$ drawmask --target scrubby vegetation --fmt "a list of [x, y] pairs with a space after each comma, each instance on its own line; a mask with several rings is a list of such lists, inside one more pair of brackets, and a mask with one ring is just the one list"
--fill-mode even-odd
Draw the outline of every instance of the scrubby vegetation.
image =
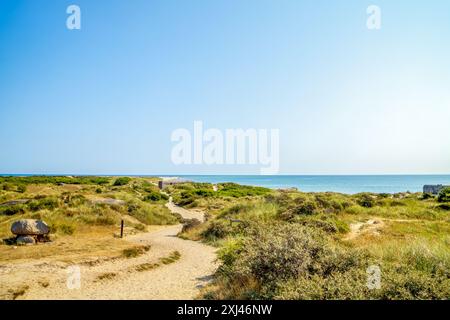
[[[442, 194], [436, 199], [432, 196], [427, 197], [420, 193], [384, 194], [365, 193], [353, 195], [330, 193], [305, 193], [293, 191], [275, 191], [260, 189], [253, 193], [247, 192], [249, 187], [232, 186], [233, 193], [214, 191], [209, 184], [185, 184], [171, 187], [171, 193], [178, 203], [187, 207], [201, 207], [212, 215], [206, 223], [189, 226], [180, 236], [186, 238], [204, 241], [219, 247], [219, 259], [221, 263], [212, 285], [205, 290], [202, 297], [213, 299], [450, 299], [450, 219], [445, 198]], [[380, 287], [368, 288], [371, 267], [380, 268]]]
[[149, 251], [150, 250], [150, 246], [136, 246], [134, 247], [123, 250], [123, 256], [127, 258], [134, 258], [139, 256]]
[[439, 192], [438, 199], [438, 201], [441, 202], [450, 202], [450, 188], [448, 187], [443, 189]]
[[128, 184], [131, 180], [131, 178], [127, 177], [121, 177], [119, 178], [118, 178], [114, 181], [113, 186], [124, 186]]
[[[189, 183], [175, 184], [160, 192], [152, 178], [63, 177], [2, 177], [0, 181], [0, 235], [6, 248], [12, 243], [9, 229], [12, 221], [23, 218], [43, 219], [48, 223], [53, 235], [72, 239], [85, 230], [109, 230], [108, 242], [112, 237], [112, 230], [118, 231], [120, 220], [125, 219], [127, 227], [135, 232], [145, 231], [148, 225], [183, 223], [181, 238], [203, 241], [217, 247], [220, 265], [211, 284], [202, 290], [202, 298], [213, 299], [450, 299], [450, 189], [443, 189], [438, 196], [419, 193], [380, 194], [366, 193], [350, 195], [334, 193], [307, 193], [290, 190], [277, 190], [226, 183], [215, 185], [204, 183]], [[179, 206], [204, 210], [208, 215], [205, 223], [195, 220], [180, 220], [165, 207], [169, 194]], [[134, 270], [144, 271], [180, 260], [180, 253], [174, 251], [171, 255], [152, 263], [139, 264]], [[133, 258], [144, 254], [151, 248], [141, 246], [122, 247], [118, 253], [122, 257]], [[381, 272], [379, 286], [369, 287], [368, 283], [373, 267]]]
[[12, 221], [29, 218], [36, 219], [41, 219], [48, 223], [52, 234], [64, 236], [76, 235], [78, 231], [88, 228], [115, 226], [117, 229], [122, 219], [135, 219], [140, 222], [126, 223], [126, 225], [134, 228], [137, 232], [145, 230], [145, 225], [154, 225], [173, 224], [179, 221], [165, 206], [168, 196], [160, 193], [154, 179], [120, 177], [115, 179], [108, 177], [56, 177], [46, 176], [40, 177], [34, 176], [32, 177], [0, 177], [0, 239], [7, 239], [11, 238], [10, 228]]
[[247, 186], [243, 186], [233, 183], [222, 183], [217, 185], [217, 191], [214, 191], [213, 186], [207, 183], [187, 183], [185, 184], [180, 184], [169, 188], [170, 192], [174, 193], [174, 201], [177, 205], [194, 207], [200, 205], [204, 199], [209, 199], [213, 198], [220, 199], [226, 198], [227, 199], [232, 199], [257, 196], [268, 194], [272, 191], [266, 188]]

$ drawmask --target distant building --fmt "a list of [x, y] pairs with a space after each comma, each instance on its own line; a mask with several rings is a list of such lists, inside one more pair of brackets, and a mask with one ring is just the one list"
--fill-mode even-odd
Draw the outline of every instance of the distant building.
[[423, 189], [423, 193], [438, 194], [441, 190], [445, 188], [450, 187], [450, 186], [444, 185], [438, 184], [440, 185], [424, 185]]
[[178, 179], [172, 179], [170, 180], [162, 180], [158, 181], [158, 186], [161, 190], [168, 186], [188, 182], [188, 180]]

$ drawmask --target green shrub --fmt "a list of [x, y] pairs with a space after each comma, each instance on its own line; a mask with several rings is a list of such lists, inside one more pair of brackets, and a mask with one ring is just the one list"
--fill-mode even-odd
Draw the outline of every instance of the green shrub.
[[361, 206], [367, 208], [371, 208], [375, 206], [376, 204], [376, 202], [372, 195], [368, 194], [360, 194], [357, 199], [357, 203]]
[[230, 276], [231, 268], [238, 258], [243, 246], [243, 239], [238, 237], [234, 237], [229, 239], [223, 244], [217, 254], [218, 258], [221, 263], [220, 267], [218, 271], [226, 276]]
[[[229, 240], [219, 252], [219, 258], [222, 262], [219, 268], [219, 277], [221, 285], [222, 295], [230, 299], [271, 299], [285, 294], [280, 288], [287, 282], [316, 277], [320, 279], [330, 277], [335, 274], [341, 274], [360, 269], [365, 270], [366, 266], [371, 260], [367, 253], [358, 250], [335, 247], [325, 234], [319, 230], [295, 224], [278, 223], [267, 225], [254, 225], [244, 239]], [[305, 283], [320, 288], [317, 284], [306, 282]]]
[[300, 215], [312, 215], [320, 212], [318, 207], [316, 203], [310, 200], [307, 200], [292, 209], [293, 214]]
[[294, 221], [306, 226], [316, 228], [318, 228], [328, 233], [346, 233], [350, 231], [349, 225], [343, 221], [330, 217], [323, 218], [316, 217], [311, 218], [301, 218]]
[[28, 206], [31, 211], [36, 211], [45, 209], [50, 210], [56, 209], [59, 205], [58, 200], [54, 198], [50, 197], [46, 197], [42, 198], [40, 197], [36, 197], [36, 198], [28, 203]]
[[382, 275], [381, 290], [371, 290], [369, 295], [373, 298], [387, 300], [395, 299], [398, 300], [416, 300], [420, 299], [433, 300], [442, 300], [450, 298], [450, 278], [437, 275], [436, 276], [422, 271], [417, 270], [410, 266], [404, 265], [399, 266], [387, 266], [382, 269]]
[[240, 185], [235, 183], [221, 183], [217, 185], [218, 189], [216, 193], [209, 189], [208, 195], [226, 196], [240, 198], [238, 197], [252, 196], [265, 195], [273, 191], [266, 188], [260, 187]]
[[437, 299], [441, 300], [446, 299], [450, 296], [450, 280], [443, 277], [435, 277], [430, 275], [405, 266], [398, 267], [387, 265], [381, 268], [380, 289], [369, 289], [367, 286], [367, 279], [368, 275], [365, 268], [357, 268], [341, 273], [337, 272], [325, 277], [319, 275], [315, 275], [308, 277], [304, 276], [284, 282], [280, 283], [276, 291], [275, 298], [290, 300], [308, 299], [327, 300], [335, 299], [344, 300], [369, 299], [394, 300], [400, 300]]
[[281, 193], [279, 194], [269, 194], [265, 196], [265, 198], [266, 202], [273, 203], [277, 205], [281, 208], [287, 208], [292, 202], [292, 200], [288, 193]]
[[433, 199], [435, 197], [430, 193], [423, 193], [421, 197], [418, 199], [423, 200]]
[[113, 186], [124, 186], [128, 184], [131, 180], [131, 178], [127, 177], [121, 177], [119, 178], [118, 178], [114, 181]]
[[311, 229], [296, 225], [277, 224], [269, 227], [263, 227], [259, 226], [251, 230], [250, 236], [243, 240], [242, 251], [236, 261], [234, 271], [238, 277], [249, 277], [254, 278], [262, 284], [273, 285], [277, 280], [296, 277], [300, 274], [316, 267], [317, 258], [324, 249], [325, 245], [324, 238], [320, 232]]
[[344, 206], [339, 202], [329, 196], [321, 195], [316, 195], [315, 197], [315, 201], [318, 207], [322, 208], [324, 212], [330, 213], [333, 212], [339, 212], [343, 210]]
[[155, 202], [163, 200], [167, 201], [169, 197], [165, 194], [163, 194], [157, 191], [149, 191], [149, 194], [146, 195], [144, 199], [144, 201], [148, 201]]
[[448, 187], [441, 190], [438, 195], [438, 202], [450, 202], [450, 187]]
[[213, 221], [209, 222], [208, 227], [203, 231], [201, 235], [205, 238], [210, 241], [214, 241], [218, 239], [222, 239], [229, 235], [234, 234], [235, 230], [231, 224], [227, 221], [219, 220], [211, 220]]
[[198, 197], [192, 190], [188, 191], [182, 191], [179, 195], [175, 196], [174, 197], [174, 201], [177, 205], [181, 206], [185, 206], [189, 205], [195, 201]]
[[333, 300], [337, 299], [344, 300], [355, 300], [368, 299], [369, 291], [366, 285], [367, 278], [367, 274], [360, 270], [353, 270], [345, 273], [335, 273], [327, 277], [323, 277], [317, 274], [309, 276], [307, 275], [281, 282], [276, 289], [273, 298], [279, 300]]
[[25, 213], [25, 206], [23, 205], [12, 205], [8, 206], [1, 206], [0, 209], [0, 215], [12, 216], [13, 215], [21, 214]]

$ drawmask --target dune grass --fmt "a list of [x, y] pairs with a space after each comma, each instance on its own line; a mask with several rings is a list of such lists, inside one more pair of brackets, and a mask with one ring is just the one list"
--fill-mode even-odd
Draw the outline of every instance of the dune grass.
[[[213, 299], [450, 299], [450, 213], [442, 199], [421, 193], [379, 194], [363, 193], [355, 195], [347, 195], [335, 193], [306, 193], [294, 191], [274, 191], [249, 195], [236, 193], [231, 202], [228, 195], [195, 192], [196, 188], [209, 190], [210, 185], [193, 185], [188, 186], [173, 186], [171, 192], [180, 204], [189, 207], [194, 205], [211, 213], [211, 217], [205, 224], [193, 226], [181, 234], [183, 238], [205, 241], [219, 248], [219, 259], [221, 263], [213, 284], [203, 291], [203, 297]], [[378, 266], [382, 274], [381, 289], [369, 290], [367, 286], [367, 268], [372, 265]], [[305, 270], [299, 268], [306, 263]], [[356, 231], [352, 237], [347, 236]]]
[[[81, 260], [96, 254], [102, 254], [107, 257], [121, 255], [121, 251], [131, 246], [125, 240], [114, 238], [119, 233], [121, 220], [125, 220], [125, 235], [146, 231], [148, 226], [153, 225], [178, 224], [178, 217], [172, 215], [165, 205], [166, 197], [159, 198], [154, 196], [159, 191], [154, 178], [130, 178], [126, 184], [120, 185], [114, 185], [116, 180], [120, 178], [90, 177], [0, 177], [0, 261], [4, 261], [28, 258], [56, 257], [61, 258], [65, 255], [67, 260]], [[54, 242], [46, 244], [39, 244], [38, 248], [31, 247], [14, 249], [14, 236], [10, 230], [11, 224], [18, 219], [39, 219], [44, 221], [50, 226], [50, 238]], [[106, 249], [108, 240], [111, 244], [110, 253]], [[82, 250], [82, 245], [86, 246], [84, 252]], [[78, 251], [80, 259], [76, 257]]]

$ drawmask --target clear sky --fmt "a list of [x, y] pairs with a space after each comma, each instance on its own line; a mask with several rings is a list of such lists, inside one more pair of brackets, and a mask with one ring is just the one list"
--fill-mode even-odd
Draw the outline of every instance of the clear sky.
[[[450, 173], [450, 1], [364, 0], [321, 1], [279, 0], [38, 0], [0, 0], [0, 173], [143, 174], [259, 173], [254, 166], [175, 166], [171, 161], [171, 132], [178, 128], [192, 129], [194, 120], [201, 120], [206, 128], [280, 129], [280, 174], [355, 174]], [[381, 30], [368, 30], [366, 8], [372, 4], [379, 5], [382, 15]], [[67, 8], [71, 3], [81, 7], [81, 30], [66, 29]]]

